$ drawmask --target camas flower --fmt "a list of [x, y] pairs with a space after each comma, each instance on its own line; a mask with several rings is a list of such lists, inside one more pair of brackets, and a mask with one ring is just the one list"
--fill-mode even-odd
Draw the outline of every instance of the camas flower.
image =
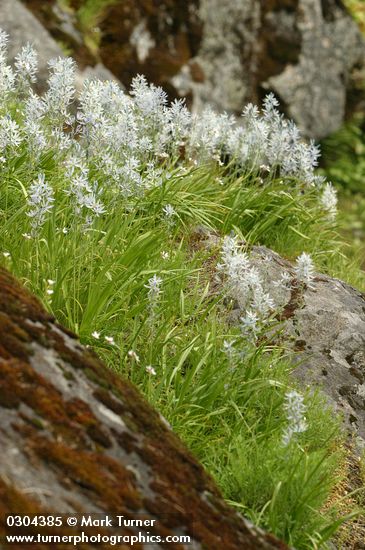
[[54, 196], [53, 189], [45, 181], [45, 177], [43, 173], [38, 175], [38, 179], [30, 186], [28, 200], [27, 200], [30, 210], [26, 213], [31, 219], [32, 235], [36, 235], [45, 222], [47, 213], [52, 211], [54, 200]]
[[247, 310], [246, 315], [240, 318], [241, 325], [241, 329], [244, 335], [251, 337], [256, 338], [256, 335], [259, 330], [259, 319], [255, 312], [251, 310]]
[[51, 74], [48, 80], [49, 89], [44, 96], [43, 100], [46, 110], [52, 121], [56, 124], [70, 123], [70, 116], [68, 109], [74, 98], [75, 94], [75, 89], [74, 85], [76, 66], [74, 60], [70, 58], [59, 58], [51, 59], [48, 64]]
[[335, 189], [330, 182], [325, 184], [320, 200], [322, 206], [328, 213], [330, 219], [335, 219], [337, 212], [337, 204], [338, 200], [337, 197], [337, 193]]
[[160, 118], [163, 113], [161, 107], [164, 107], [167, 103], [167, 95], [161, 87], [157, 87], [153, 85], [148, 85], [146, 78], [142, 75], [138, 75], [132, 80], [131, 90], [131, 94], [134, 99], [136, 106], [143, 115]]
[[9, 40], [9, 36], [4, 30], [0, 29], [0, 64], [2, 64], [6, 62], [7, 52], [7, 47]]
[[287, 272], [283, 272], [280, 279], [276, 281], [273, 281], [273, 286], [277, 287], [283, 290], [289, 290], [291, 287], [292, 279], [291, 275]]
[[285, 396], [284, 408], [286, 412], [286, 416], [288, 421], [288, 425], [283, 432], [282, 441], [284, 446], [287, 446], [291, 442], [294, 435], [303, 432], [307, 430], [307, 425], [305, 417], [306, 406], [304, 404], [304, 400], [303, 396], [294, 390], [289, 392]]
[[[241, 251], [239, 246], [235, 237], [225, 237], [222, 249], [222, 263], [218, 265], [218, 269], [224, 272], [227, 277], [227, 286], [229, 294], [235, 301], [236, 299], [241, 310], [246, 311], [247, 322], [247, 326], [251, 324], [249, 319], [263, 320], [268, 318], [275, 305], [268, 292], [265, 291], [262, 279], [257, 269], [252, 265], [248, 256], [245, 252]], [[256, 323], [251, 323], [256, 326]]]
[[175, 210], [171, 204], [166, 204], [162, 209], [165, 216], [168, 224], [171, 225], [175, 224], [173, 219], [177, 214]]
[[158, 305], [162, 291], [161, 292], [162, 279], [155, 274], [155, 275], [148, 280], [148, 284], [144, 285], [148, 290], [149, 310], [149, 323], [152, 325], [156, 319], [156, 309]]
[[3, 150], [7, 148], [15, 148], [19, 146], [22, 140], [19, 127], [17, 123], [9, 116], [5, 116], [0, 119], [0, 150]]
[[15, 76], [13, 70], [6, 64], [7, 54], [8, 34], [1, 29], [0, 30], [0, 103], [4, 103], [10, 93], [14, 90], [14, 86]]
[[297, 279], [309, 287], [312, 288], [311, 282], [314, 276], [314, 267], [313, 262], [310, 255], [304, 252], [296, 259], [296, 264], [294, 268], [296, 275]]
[[[279, 112], [277, 99], [271, 93], [264, 99], [262, 109], [252, 104], [246, 106], [239, 121], [233, 116], [216, 113], [208, 107], [203, 112], [191, 114], [181, 99], [168, 104], [168, 96], [161, 88], [147, 82], [146, 77], [139, 75], [133, 79], [129, 96], [116, 82], [86, 81], [80, 94], [76, 112], [70, 110], [76, 98], [75, 81], [76, 63], [70, 58], [58, 58], [50, 61], [49, 90], [40, 98], [32, 90], [30, 84], [36, 80], [37, 55], [30, 45], [25, 45], [16, 57], [14, 71], [7, 63], [7, 34], [0, 30], [0, 105], [2, 113], [10, 113], [16, 100], [18, 107], [16, 122], [10, 116], [1, 118], [0, 131], [0, 166], [6, 163], [9, 154], [24, 141], [33, 166], [45, 151], [52, 151], [61, 163], [78, 156], [93, 175], [91, 179], [82, 169], [70, 173], [70, 181], [75, 177], [78, 189], [76, 195], [80, 209], [87, 210], [91, 218], [104, 212], [102, 193], [94, 184], [101, 172], [112, 194], [118, 193], [124, 197], [140, 196], [149, 189], [163, 184], [171, 167], [180, 161], [186, 170], [207, 161], [221, 164], [227, 158], [238, 168], [257, 171], [264, 185], [266, 177], [291, 176], [289, 185], [295, 185], [296, 180], [319, 189], [319, 202], [330, 216], [334, 216], [336, 204], [335, 190], [329, 184], [325, 185], [314, 171], [318, 164], [319, 148], [313, 142], [307, 143], [303, 140], [297, 127]], [[253, 282], [254, 274], [247, 271], [245, 290], [240, 283], [242, 300], [248, 288], [251, 293], [263, 283], [259, 281]], [[245, 261], [241, 252], [230, 260], [231, 272], [243, 270]], [[89, 178], [91, 187], [88, 192], [78, 185], [77, 177]], [[16, 94], [16, 85], [27, 87], [25, 100], [20, 101]], [[173, 210], [165, 210], [166, 217], [173, 219]]]
[[16, 74], [19, 85], [23, 90], [27, 88], [30, 83], [34, 83], [36, 80], [36, 74], [38, 66], [38, 54], [29, 43], [24, 46], [15, 58], [15, 62]]
[[151, 302], [157, 299], [161, 293], [161, 289], [162, 279], [155, 274], [153, 277], [148, 280], [148, 284], [144, 285], [148, 290], [148, 296]]

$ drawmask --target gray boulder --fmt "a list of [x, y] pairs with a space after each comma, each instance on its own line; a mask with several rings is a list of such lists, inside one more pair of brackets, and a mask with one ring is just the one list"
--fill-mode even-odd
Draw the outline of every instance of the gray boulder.
[[[286, 304], [279, 318], [284, 324], [284, 340], [295, 352], [293, 359], [297, 366], [293, 373], [303, 386], [320, 387], [335, 410], [342, 413], [349, 431], [354, 435], [359, 453], [365, 448], [365, 295], [342, 281], [322, 274], [316, 274], [313, 280], [313, 288], [296, 286], [293, 265], [274, 252], [264, 247], [252, 247], [251, 258], [266, 282], [271, 295], [281, 304], [284, 297], [277, 294], [285, 292]], [[294, 285], [291, 291], [282, 291], [272, 283], [279, 280], [283, 270], [291, 274]]]
[[347, 108], [351, 109], [349, 95], [356, 85], [354, 80], [357, 78], [358, 66], [364, 67], [365, 48], [363, 39], [358, 28], [345, 12], [340, 3], [333, 0], [322, 2], [315, 0], [301, 0], [298, 5], [297, 32], [301, 38], [301, 48], [297, 63], [288, 63], [281, 73], [268, 78], [263, 87], [273, 89], [287, 107], [288, 115], [294, 119], [307, 135], [317, 138], [321, 138], [337, 130], [343, 122]]
[[[365, 295], [342, 281], [322, 274], [316, 274], [313, 280], [313, 288], [296, 286], [292, 289], [280, 318], [284, 322], [287, 341], [296, 352], [294, 358], [297, 364], [294, 374], [302, 383], [311, 387], [317, 386], [321, 388], [338, 411], [343, 412], [347, 425], [356, 436], [359, 448], [364, 448], [365, 440]], [[295, 275], [292, 264], [265, 247], [254, 247], [252, 251], [253, 260], [266, 280], [273, 296], [279, 292], [271, 283], [278, 280], [283, 271], [287, 271], [295, 280]]]

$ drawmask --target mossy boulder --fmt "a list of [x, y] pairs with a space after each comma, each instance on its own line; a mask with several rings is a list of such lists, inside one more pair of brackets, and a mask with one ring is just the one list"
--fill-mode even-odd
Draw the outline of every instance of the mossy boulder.
[[[153, 533], [162, 536], [184, 534], [192, 536], [193, 548], [236, 550], [285, 549], [286, 545], [253, 526], [225, 503], [214, 482], [171, 430], [165, 420], [146, 402], [132, 385], [106, 368], [92, 351], [80, 345], [75, 335], [61, 327], [43, 308], [40, 303], [5, 270], [0, 271], [0, 536], [5, 532], [5, 514], [28, 514], [105, 513], [123, 515], [127, 518], [143, 517], [157, 520]], [[119, 529], [117, 535], [130, 534], [132, 528]], [[54, 543], [39, 548], [62, 548]], [[68, 527], [57, 532], [71, 533]], [[174, 548], [189, 548], [183, 544]], [[13, 545], [14, 550], [24, 547]]]

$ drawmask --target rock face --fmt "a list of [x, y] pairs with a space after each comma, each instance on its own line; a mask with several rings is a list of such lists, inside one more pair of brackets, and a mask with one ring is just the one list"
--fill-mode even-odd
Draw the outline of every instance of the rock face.
[[106, 12], [102, 25], [101, 54], [106, 65], [128, 86], [132, 75], [139, 72], [145, 73], [151, 80], [168, 88], [175, 87], [175, 93], [192, 97], [193, 107], [198, 110], [208, 103], [219, 111], [226, 110], [239, 114], [248, 101], [260, 102], [269, 89], [279, 97], [287, 115], [295, 120], [306, 135], [319, 139], [337, 129], [343, 122], [346, 110], [353, 108], [356, 71], [364, 66], [365, 46], [360, 31], [345, 10], [340, 0], [269, 0], [262, 2], [255, 0], [201, 0], [199, 7], [196, 1], [189, 1], [181, 14], [180, 3], [166, 0], [152, 8], [150, 2], [135, 2], [122, 2], [112, 6]]
[[[182, 534], [191, 535], [192, 545], [176, 544], [174, 548], [200, 548], [236, 550], [285, 549], [286, 545], [255, 528], [226, 505], [213, 482], [157, 413], [145, 402], [134, 388], [104, 367], [94, 354], [80, 345], [74, 335], [63, 329], [45, 312], [36, 299], [27, 293], [4, 269], [0, 271], [0, 535], [4, 534], [5, 513], [25, 514], [104, 513], [123, 515], [127, 518], [156, 519], [155, 527], [149, 529], [151, 535], [164, 536]], [[132, 527], [117, 529], [118, 536], [136, 534]], [[166, 548], [164, 544], [145, 545], [141, 543], [134, 548]], [[57, 544], [51, 543], [31, 548], [60, 548]], [[57, 533], [70, 533], [70, 529], [60, 528]], [[25, 547], [20, 544], [11, 546], [16, 550]], [[128, 543], [117, 548], [130, 548]], [[95, 547], [86, 543], [83, 548]], [[34, 533], [28, 527], [27, 534]]]
[[[202, 23], [198, 13], [199, 0], [188, 0], [181, 2], [174, 0], [162, 0], [158, 2], [151, 2], [147, 0], [127, 0], [113, 4], [108, 8], [100, 24], [101, 32], [100, 54], [104, 63], [128, 88], [134, 76], [139, 73], [145, 75], [150, 81], [162, 86], [173, 97], [179, 95], [173, 81], [174, 76], [178, 74], [182, 67], [189, 66], [194, 79], [199, 81], [202, 77], [201, 68], [191, 61], [198, 53], [202, 35]], [[192, 89], [184, 90], [184, 95], [191, 95]]]
[[[273, 91], [280, 99], [283, 111], [299, 125], [305, 135], [318, 139], [331, 133], [340, 127], [345, 117], [365, 100], [360, 86], [365, 68], [365, 43], [357, 26], [345, 9], [341, 0], [191, 0], [183, 2], [175, 0], [120, 0], [107, 5], [101, 15], [99, 25], [101, 33], [99, 52], [102, 62], [128, 89], [135, 74], [145, 74], [149, 80], [164, 87], [171, 97], [186, 96], [192, 109], [199, 110], [208, 103], [215, 109], [240, 114], [245, 104], [250, 101], [260, 103], [267, 91]], [[63, 13], [55, 0], [23, 0], [55, 37], [67, 43], [79, 63], [94, 65], [93, 54], [88, 53], [77, 26], [77, 17]], [[77, 12], [81, 5], [80, 0], [70, 0], [70, 6]], [[15, 6], [19, 0], [4, 0], [2, 4]]]
[[350, 90], [354, 89], [354, 72], [357, 67], [364, 66], [365, 47], [360, 32], [338, 0], [271, 0], [263, 3], [253, 0], [238, 0], [226, 2], [219, 0], [202, 0], [201, 10], [204, 27], [203, 39], [196, 61], [202, 68], [206, 78], [202, 84], [194, 86], [196, 101], [202, 103], [209, 101], [219, 110], [226, 109], [238, 112], [247, 101], [259, 102], [267, 91], [272, 91], [278, 96], [288, 116], [294, 119], [305, 134], [315, 138], [321, 138], [337, 129], [341, 125], [350, 101]]
[[[297, 62], [293, 64], [289, 60], [281, 72], [268, 77], [264, 85], [274, 91], [287, 106], [288, 113], [309, 136], [321, 138], [337, 130], [343, 122], [346, 112], [355, 106], [350, 103], [355, 100], [356, 91], [359, 67], [364, 68], [365, 48], [363, 39], [357, 27], [345, 11], [340, 0], [299, 0], [296, 12], [296, 25], [291, 33], [300, 37], [300, 51]], [[282, 10], [281, 14], [267, 13], [266, 24], [275, 26], [277, 33], [282, 32], [285, 37], [287, 20]]]

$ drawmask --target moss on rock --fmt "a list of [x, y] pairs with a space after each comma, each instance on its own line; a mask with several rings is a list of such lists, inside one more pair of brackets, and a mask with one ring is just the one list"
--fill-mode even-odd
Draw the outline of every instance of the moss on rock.
[[[0, 467], [0, 535], [5, 532], [5, 514], [66, 513], [98, 513], [122, 514], [133, 519], [137, 513], [157, 520], [152, 534], [164, 536], [183, 532], [190, 535], [198, 548], [221, 549], [287, 548], [285, 544], [255, 528], [225, 503], [213, 481], [176, 436], [162, 422], [159, 414], [148, 405], [133, 386], [107, 369], [91, 351], [82, 347], [71, 332], [62, 329], [40, 304], [5, 271], [0, 269], [0, 445], [2, 456]], [[63, 547], [53, 543], [42, 548], [59, 548]], [[61, 528], [61, 534], [71, 534], [69, 528]], [[132, 533], [118, 528], [118, 535]]]

